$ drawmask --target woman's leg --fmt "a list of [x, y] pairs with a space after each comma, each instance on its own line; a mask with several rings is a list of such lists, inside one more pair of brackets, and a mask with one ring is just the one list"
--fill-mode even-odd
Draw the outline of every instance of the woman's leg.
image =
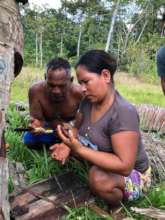
[[92, 191], [94, 193], [98, 195], [110, 204], [110, 205], [115, 206], [119, 205], [123, 198], [123, 194], [125, 187], [124, 177], [113, 173], [107, 172], [93, 165], [89, 172], [89, 184]]

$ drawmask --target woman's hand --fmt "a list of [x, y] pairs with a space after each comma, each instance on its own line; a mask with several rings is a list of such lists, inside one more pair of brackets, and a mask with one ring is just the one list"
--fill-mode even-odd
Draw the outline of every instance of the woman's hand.
[[59, 136], [63, 142], [64, 143], [72, 150], [75, 152], [79, 152], [78, 151], [82, 146], [82, 145], [75, 136], [75, 134], [74, 136], [75, 130], [73, 129], [68, 128], [70, 129], [63, 128], [61, 125], [58, 125], [57, 128], [57, 132]]
[[55, 144], [50, 147], [50, 149], [52, 152], [51, 154], [52, 158], [58, 161], [63, 165], [65, 164], [69, 156], [71, 151], [69, 147], [63, 143], [59, 143], [61, 144]]

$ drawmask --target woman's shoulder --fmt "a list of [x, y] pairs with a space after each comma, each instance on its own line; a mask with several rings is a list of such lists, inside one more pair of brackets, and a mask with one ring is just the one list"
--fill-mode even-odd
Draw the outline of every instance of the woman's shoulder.
[[139, 122], [139, 117], [135, 106], [129, 102], [124, 98], [116, 91], [116, 95], [114, 103], [112, 109], [112, 119], [120, 124], [120, 123], [125, 124], [138, 124]]
[[114, 103], [114, 105], [113, 105], [115, 109], [115, 111], [120, 112], [118, 113], [123, 112], [129, 112], [127, 113], [131, 112], [135, 112], [133, 113], [137, 114], [137, 111], [135, 105], [134, 105], [128, 101], [122, 96], [120, 94], [117, 90], [116, 93], [116, 97]]
[[116, 95], [115, 101], [112, 108], [111, 117], [111, 124], [110, 122], [111, 128], [111, 134], [121, 131], [139, 131], [139, 117], [138, 115], [135, 107], [121, 96], [118, 92]]

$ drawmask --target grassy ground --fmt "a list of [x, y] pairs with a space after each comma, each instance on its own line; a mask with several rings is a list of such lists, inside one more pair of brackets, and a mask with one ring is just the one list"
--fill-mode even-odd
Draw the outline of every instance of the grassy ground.
[[[61, 166], [53, 160], [51, 158], [46, 150], [44, 149], [40, 152], [30, 150], [25, 147], [22, 143], [22, 135], [12, 131], [16, 127], [26, 126], [28, 118], [26, 114], [20, 115], [20, 113], [16, 111], [14, 105], [11, 105], [8, 112], [8, 116], [9, 126], [6, 132], [6, 138], [9, 145], [8, 151], [8, 155], [9, 159], [22, 162], [26, 170], [29, 184], [39, 181], [48, 177], [55, 172], [58, 172], [64, 169], [70, 169], [74, 171], [85, 181], [86, 177], [86, 169], [82, 168], [80, 165], [75, 162], [70, 162], [64, 167]], [[165, 98], [162, 93], [160, 85], [149, 84], [141, 79], [137, 79], [121, 72], [116, 75], [116, 87], [121, 94], [127, 99], [133, 103], [137, 104], [144, 103], [148, 103], [156, 105], [165, 106]], [[132, 213], [129, 208], [130, 206], [143, 207], [147, 207], [152, 206], [160, 208], [165, 210], [165, 187], [164, 183], [158, 183], [141, 199], [136, 202], [123, 205], [124, 210], [126, 215], [132, 219], [152, 219], [143, 216]], [[11, 99], [12, 102], [21, 102], [19, 101], [27, 102], [27, 94], [29, 86], [35, 82], [44, 78], [43, 70], [34, 69], [30, 68], [24, 68], [22, 72], [14, 82], [12, 86]], [[68, 209], [68, 215], [64, 217], [64, 219], [71, 220], [96, 220], [102, 219], [91, 212], [88, 208], [72, 209]], [[12, 179], [10, 182], [10, 190], [12, 190]]]
[[[130, 75], [121, 72], [116, 74], [115, 83], [116, 88], [126, 99], [135, 104], [148, 103], [161, 106], [165, 106], [165, 98], [161, 90], [161, 86], [157, 83], [158, 84], [150, 84], [141, 79], [137, 79], [134, 77]], [[33, 84], [35, 82], [44, 78], [44, 71], [40, 69], [24, 68], [22, 72], [15, 80], [12, 87], [11, 94], [11, 100], [14, 101], [22, 101], [27, 102], [27, 95], [29, 86]]]
[[122, 73], [118, 73], [116, 76], [116, 87], [124, 97], [128, 99], [131, 102], [135, 104], [141, 104], [141, 103], [157, 105], [160, 106], [165, 107], [165, 98], [162, 92], [160, 84], [150, 84], [146, 82], [142, 79], [138, 79], [130, 75]]

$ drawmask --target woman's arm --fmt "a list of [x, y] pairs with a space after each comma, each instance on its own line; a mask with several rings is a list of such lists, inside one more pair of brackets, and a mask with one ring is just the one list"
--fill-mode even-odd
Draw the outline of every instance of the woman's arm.
[[119, 132], [115, 134], [113, 134], [111, 138], [112, 142], [113, 153], [104, 152], [100, 151], [95, 151], [89, 148], [85, 147], [76, 139], [71, 131], [69, 131], [69, 134], [67, 138], [64, 134], [63, 134], [61, 129], [59, 125], [58, 130], [59, 135], [63, 141], [68, 146], [78, 155], [84, 159], [88, 161], [105, 170], [119, 174], [127, 177], [133, 168], [136, 160], [139, 139], [139, 135], [138, 132], [131, 131], [127, 131]]
[[112, 136], [112, 144], [113, 152], [115, 153], [110, 153], [98, 151], [94, 151], [88, 148], [79, 148], [78, 152], [76, 153], [78, 154], [85, 159], [89, 161], [99, 167], [108, 171], [114, 172], [127, 177], [133, 168], [136, 160], [138, 145], [139, 136], [137, 132], [129, 131], [125, 131], [123, 132], [117, 133]]

